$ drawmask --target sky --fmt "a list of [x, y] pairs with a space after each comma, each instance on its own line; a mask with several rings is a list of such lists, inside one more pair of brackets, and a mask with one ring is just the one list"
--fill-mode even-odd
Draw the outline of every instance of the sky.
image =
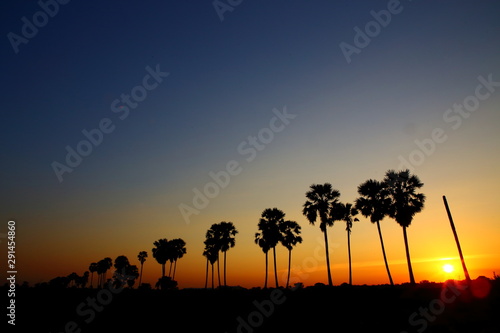
[[[311, 285], [317, 282], [327, 283], [323, 236], [318, 226], [310, 225], [301, 212], [310, 185], [328, 182], [341, 193], [341, 202], [354, 202], [357, 186], [368, 179], [382, 179], [388, 169], [409, 169], [424, 182], [425, 206], [407, 229], [415, 279], [435, 281], [464, 277], [442, 199], [443, 194], [448, 199], [471, 277], [500, 275], [499, 220], [495, 212], [499, 201], [500, 85], [500, 6], [497, 1], [279, 1], [222, 1], [215, 4], [211, 1], [95, 2], [43, 0], [39, 2], [4, 1], [0, 5], [1, 49], [1, 135], [0, 245], [6, 254], [7, 221], [15, 220], [17, 280], [35, 284], [75, 272], [81, 275], [93, 261], [125, 254], [136, 266], [139, 251], [148, 251], [143, 281], [155, 284], [162, 270], [151, 254], [154, 240], [180, 238], [186, 240], [187, 254], [178, 262], [176, 276], [180, 288], [205, 286], [205, 259], [202, 255], [205, 232], [214, 223], [231, 220], [237, 227], [236, 246], [227, 252], [227, 279], [228, 285], [263, 286], [265, 255], [253, 241], [262, 210], [277, 207], [302, 226], [303, 243], [293, 249], [292, 281]], [[352, 231], [353, 284], [388, 284], [376, 226], [360, 215]], [[396, 283], [409, 282], [401, 226], [387, 217], [381, 223], [390, 269]], [[328, 230], [333, 284], [347, 283], [347, 236], [344, 223], [338, 222]], [[279, 283], [286, 282], [287, 251], [282, 245], [277, 248]], [[441, 267], [450, 262], [456, 269], [446, 274]]]

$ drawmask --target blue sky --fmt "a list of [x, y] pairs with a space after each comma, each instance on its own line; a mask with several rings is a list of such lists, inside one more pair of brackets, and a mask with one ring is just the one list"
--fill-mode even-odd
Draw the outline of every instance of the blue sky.
[[[445, 111], [474, 92], [480, 76], [492, 75], [494, 81], [500, 81], [499, 51], [500, 7], [496, 1], [471, 2], [401, 1], [402, 12], [392, 15], [391, 20], [348, 64], [338, 44], [345, 42], [353, 45], [356, 26], [361, 28], [374, 19], [369, 12], [387, 9], [388, 1], [243, 1], [220, 20], [211, 1], [157, 1], [146, 4], [135, 1], [105, 3], [72, 1], [59, 7], [59, 12], [15, 53], [7, 36], [10, 31], [20, 35], [24, 16], [31, 20], [40, 9], [38, 3], [9, 1], [1, 3], [2, 59], [1, 139], [2, 218], [22, 220], [28, 235], [43, 230], [47, 235], [76, 232], [84, 219], [93, 228], [116, 230], [126, 219], [146, 214], [158, 230], [203, 234], [207, 225], [225, 219], [255, 220], [264, 208], [280, 204], [299, 218], [304, 194], [311, 183], [330, 181], [352, 202], [357, 184], [369, 178], [381, 178], [387, 169], [398, 167], [398, 155], [407, 157], [416, 147], [414, 141], [429, 138], [434, 127], [443, 128], [449, 138], [415, 170], [431, 192], [454, 187], [459, 176], [466, 185], [476, 184], [484, 194], [499, 184], [493, 165], [498, 162], [499, 93], [495, 92], [455, 131], [442, 119]], [[201, 188], [211, 180], [207, 173], [222, 170], [230, 159], [240, 161], [244, 171], [192, 221], [198, 227], [184, 225], [178, 204], [191, 202], [194, 188]], [[84, 137], [81, 131], [95, 129], [103, 118], [109, 118], [115, 127], [72, 173], [66, 173], [61, 184], [50, 165], [55, 161], [63, 163], [68, 145], [74, 148]], [[239, 144], [269, 125], [274, 109], [284, 110], [296, 116], [250, 164], [236, 151]], [[112, 102], [142, 83], [148, 66], [170, 73], [123, 121], [110, 108]], [[43, 247], [44, 241], [59, 247], [66, 246], [58, 236], [34, 242]], [[124, 223], [134, 233], [141, 229], [131, 220]], [[90, 234], [85, 232], [74, 245], [86, 243]]]

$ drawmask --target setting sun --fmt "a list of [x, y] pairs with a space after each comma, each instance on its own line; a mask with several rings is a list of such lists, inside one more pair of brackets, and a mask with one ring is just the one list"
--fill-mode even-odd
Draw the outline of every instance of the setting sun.
[[452, 273], [454, 271], [454, 267], [450, 264], [447, 264], [443, 265], [443, 271], [447, 273]]

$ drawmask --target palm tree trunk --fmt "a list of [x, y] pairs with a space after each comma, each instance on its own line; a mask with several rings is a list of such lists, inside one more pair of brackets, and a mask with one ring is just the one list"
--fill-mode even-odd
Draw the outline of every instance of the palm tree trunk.
[[221, 284], [220, 271], [220, 264], [219, 257], [218, 255], [217, 261], [218, 279], [218, 285], [220, 288]]
[[212, 276], [211, 281], [212, 285], [212, 289], [214, 289], [214, 266], [211, 262], [211, 271], [212, 275], [211, 273]]
[[347, 230], [348, 246], [348, 251], [349, 269], [349, 285], [352, 285], [352, 273], [351, 256], [350, 238], [350, 230]]
[[276, 288], [278, 288], [279, 287], [277, 273], [276, 255], [276, 251], [274, 246], [273, 249], [274, 265], [274, 270], [275, 280]]
[[289, 252], [288, 269], [288, 273], [287, 277], [286, 288], [288, 288], [289, 284], [290, 275], [291, 265], [291, 251], [289, 248]]
[[268, 288], [267, 287], [268, 275], [268, 252], [265, 252], [265, 280], [264, 289]]
[[408, 242], [406, 228], [407, 227], [403, 226], [404, 242], [405, 240], [406, 255], [408, 266], [409, 274], [410, 278], [410, 282], [411, 284], [415, 284], [415, 281], [412, 269], [410, 256]]
[[173, 272], [172, 279], [173, 281], [175, 277], [176, 267], [177, 258], [174, 262], [174, 269]]
[[329, 250], [328, 243], [327, 228], [325, 225], [324, 234], [325, 244], [326, 256], [327, 268], [328, 278], [328, 282], [329, 286], [333, 286], [330, 268]]
[[142, 277], [143, 267], [143, 263], [141, 263], [141, 268], [139, 280], [139, 287], [141, 286], [142, 282]]
[[91, 272], [91, 283], [90, 288], [93, 288], [93, 276], [94, 272]]
[[162, 277], [165, 277], [165, 264], [166, 263], [162, 264]]
[[224, 286], [228, 286], [226, 284], [226, 252], [228, 251], [224, 251]]
[[378, 231], [382, 249], [385, 266], [387, 271], [391, 286], [394, 286], [393, 280], [391, 275], [387, 259], [384, 244], [381, 229], [379, 221], [376, 222], [378, 230]]
[[205, 285], [205, 289], [207, 289], [208, 281], [208, 271], [209, 261], [207, 257], [206, 266], [206, 276]]
[[169, 274], [168, 276], [171, 277], [172, 269], [172, 261], [170, 261]]

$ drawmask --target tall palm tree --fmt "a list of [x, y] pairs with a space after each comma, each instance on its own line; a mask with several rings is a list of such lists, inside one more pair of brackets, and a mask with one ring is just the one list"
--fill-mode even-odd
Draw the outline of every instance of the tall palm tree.
[[281, 233], [280, 242], [287, 248], [289, 253], [288, 262], [288, 272], [287, 276], [286, 289], [289, 285], [290, 276], [291, 264], [291, 256], [293, 247], [298, 243], [302, 243], [302, 237], [300, 236], [301, 230], [300, 226], [297, 222], [288, 220], [283, 222], [279, 225], [280, 233]]
[[310, 186], [310, 190], [306, 194], [306, 198], [308, 199], [303, 206], [303, 213], [311, 224], [314, 225], [318, 217], [320, 221], [320, 229], [324, 235], [326, 255], [328, 282], [329, 286], [333, 285], [331, 276], [329, 254], [328, 244], [327, 227], [329, 226], [333, 226], [335, 219], [331, 216], [332, 208], [337, 204], [340, 193], [338, 190], [332, 188], [331, 183], [326, 183], [324, 184], [314, 184]]
[[106, 282], [106, 274], [107, 270], [111, 268], [113, 263], [112, 264], [112, 259], [108, 257], [106, 257], [98, 262], [97, 265], [98, 265], [98, 269], [97, 271], [100, 277], [99, 280], [99, 287], [101, 288], [103, 287], [105, 282]]
[[341, 220], [345, 222], [346, 226], [348, 245], [348, 250], [349, 272], [349, 285], [352, 285], [352, 272], [351, 255], [350, 236], [352, 225], [354, 221], [360, 221], [353, 216], [358, 214], [358, 210], [349, 203], [344, 204], [339, 202], [339, 206], [341, 214]]
[[161, 263], [162, 269], [162, 277], [165, 277], [165, 265], [167, 261], [169, 258], [169, 245], [168, 240], [164, 238], [165, 239], [160, 239], [154, 242], [153, 245], [155, 246], [152, 250], [152, 254], [153, 256], [160, 265]]
[[264, 286], [265, 290], [267, 288], [268, 274], [268, 252], [270, 249], [269, 245], [264, 237], [262, 233], [255, 233], [255, 243], [261, 247], [265, 255], [265, 281]]
[[[276, 289], [279, 287], [277, 272], [276, 255], [276, 246], [279, 242], [281, 238], [281, 234], [279, 228], [280, 224], [284, 222], [284, 212], [276, 208], [268, 208], [263, 211], [260, 219], [258, 224], [258, 228], [261, 232], [261, 236], [265, 241], [269, 249], [273, 249], [274, 269]], [[266, 257], [267, 260], [267, 254]]]
[[173, 281], [175, 277], [176, 267], [177, 260], [183, 257], [183, 255], [187, 253], [185, 241], [179, 238], [170, 241], [172, 252], [172, 257], [174, 260], [174, 269], [172, 277]]
[[[212, 226], [207, 230], [205, 244], [208, 249], [209, 247], [211, 251], [216, 253], [216, 259], [218, 271], [218, 284], [219, 288], [221, 286], [220, 273], [219, 257], [220, 247], [221, 229], [219, 224], [212, 224]], [[212, 265], [212, 271], [213, 269], [213, 263]], [[213, 276], [212, 274], [212, 278], [213, 280]]]
[[211, 267], [211, 279], [212, 289], [214, 289], [214, 264], [218, 259], [219, 250], [218, 249], [208, 238], [204, 243], [205, 243], [205, 248], [203, 254], [207, 259], [207, 266], [206, 277], [205, 288], [207, 288], [208, 280], [208, 263], [210, 263]]
[[370, 217], [370, 221], [377, 225], [378, 232], [382, 250], [385, 266], [391, 286], [395, 285], [394, 284], [390, 271], [386, 255], [380, 223], [387, 214], [388, 216], [391, 201], [390, 200], [387, 189], [384, 183], [370, 179], [359, 185], [357, 190], [360, 197], [356, 199], [355, 204], [356, 209], [358, 209], [364, 217]]
[[142, 281], [143, 265], [146, 260], [146, 259], [148, 256], [147, 252], [145, 251], [140, 251], [138, 255], [138, 259], [141, 265], [140, 272], [139, 282], [139, 286], [143, 285], [142, 284]]
[[219, 241], [220, 247], [220, 251], [224, 253], [224, 286], [227, 286], [226, 281], [226, 254], [229, 249], [235, 246], [235, 236], [238, 232], [233, 223], [231, 222], [223, 222], [225, 221], [219, 223], [220, 233], [220, 237]]
[[416, 175], [412, 175], [408, 169], [398, 172], [391, 170], [387, 171], [384, 180], [385, 183], [389, 192], [389, 197], [391, 200], [391, 205], [389, 211], [389, 216], [395, 219], [398, 224], [403, 228], [403, 233], [405, 245], [408, 268], [411, 284], [415, 284], [415, 281], [412, 268], [408, 243], [406, 227], [409, 227], [415, 214], [419, 212], [423, 209], [425, 201], [425, 194], [415, 192], [424, 185]]
[[89, 270], [91, 274], [91, 283], [90, 287], [93, 288], [93, 275], [95, 271], [96, 273], [98, 268], [97, 263], [94, 262], [89, 265]]

